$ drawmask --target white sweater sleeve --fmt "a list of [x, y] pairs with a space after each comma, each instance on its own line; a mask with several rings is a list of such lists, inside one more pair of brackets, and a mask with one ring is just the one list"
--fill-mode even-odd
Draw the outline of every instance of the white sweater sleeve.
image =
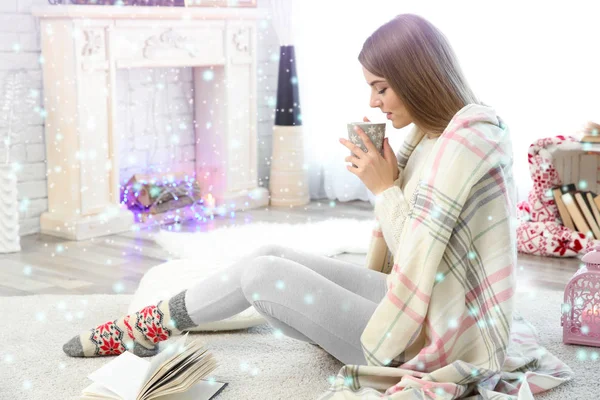
[[408, 214], [408, 204], [401, 189], [402, 177], [402, 173], [399, 178], [395, 181], [393, 186], [378, 194], [375, 198], [375, 204], [374, 211], [378, 221], [386, 243], [393, 256], [395, 256], [404, 224]]

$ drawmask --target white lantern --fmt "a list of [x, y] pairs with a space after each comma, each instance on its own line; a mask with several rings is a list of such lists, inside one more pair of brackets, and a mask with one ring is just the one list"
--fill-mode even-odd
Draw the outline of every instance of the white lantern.
[[17, 179], [15, 174], [10, 166], [3, 163], [0, 167], [0, 253], [20, 252], [19, 217], [17, 195]]

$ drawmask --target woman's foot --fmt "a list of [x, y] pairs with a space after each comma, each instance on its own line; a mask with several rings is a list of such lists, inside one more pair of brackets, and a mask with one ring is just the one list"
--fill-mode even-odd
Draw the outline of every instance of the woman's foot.
[[90, 357], [114, 355], [118, 355], [128, 350], [141, 357], [154, 356], [158, 351], [158, 343], [180, 333], [185, 330], [195, 326], [189, 317], [185, 305], [185, 295], [186, 291], [182, 291], [167, 302], [162, 301], [155, 305], [146, 307], [134, 314], [124, 316], [113, 321], [109, 321], [74, 337], [63, 345], [63, 351], [68, 355], [74, 357]]

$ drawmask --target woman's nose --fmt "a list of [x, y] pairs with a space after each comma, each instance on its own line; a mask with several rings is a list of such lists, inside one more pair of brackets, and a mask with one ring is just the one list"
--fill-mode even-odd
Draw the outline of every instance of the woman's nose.
[[379, 107], [381, 105], [381, 101], [374, 96], [372, 95], [369, 103], [370, 107], [375, 108]]

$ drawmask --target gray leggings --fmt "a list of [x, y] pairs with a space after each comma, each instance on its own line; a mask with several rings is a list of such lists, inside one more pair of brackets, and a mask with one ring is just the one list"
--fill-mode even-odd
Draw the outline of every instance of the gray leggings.
[[225, 319], [243, 311], [251, 305], [275, 328], [290, 337], [318, 345], [341, 362], [348, 364], [367, 365], [361, 348], [360, 337], [367, 323], [387, 291], [385, 274], [349, 262], [307, 253], [276, 245], [263, 247], [229, 267], [222, 270], [187, 290], [185, 297], [185, 305], [192, 321], [199, 324]]

